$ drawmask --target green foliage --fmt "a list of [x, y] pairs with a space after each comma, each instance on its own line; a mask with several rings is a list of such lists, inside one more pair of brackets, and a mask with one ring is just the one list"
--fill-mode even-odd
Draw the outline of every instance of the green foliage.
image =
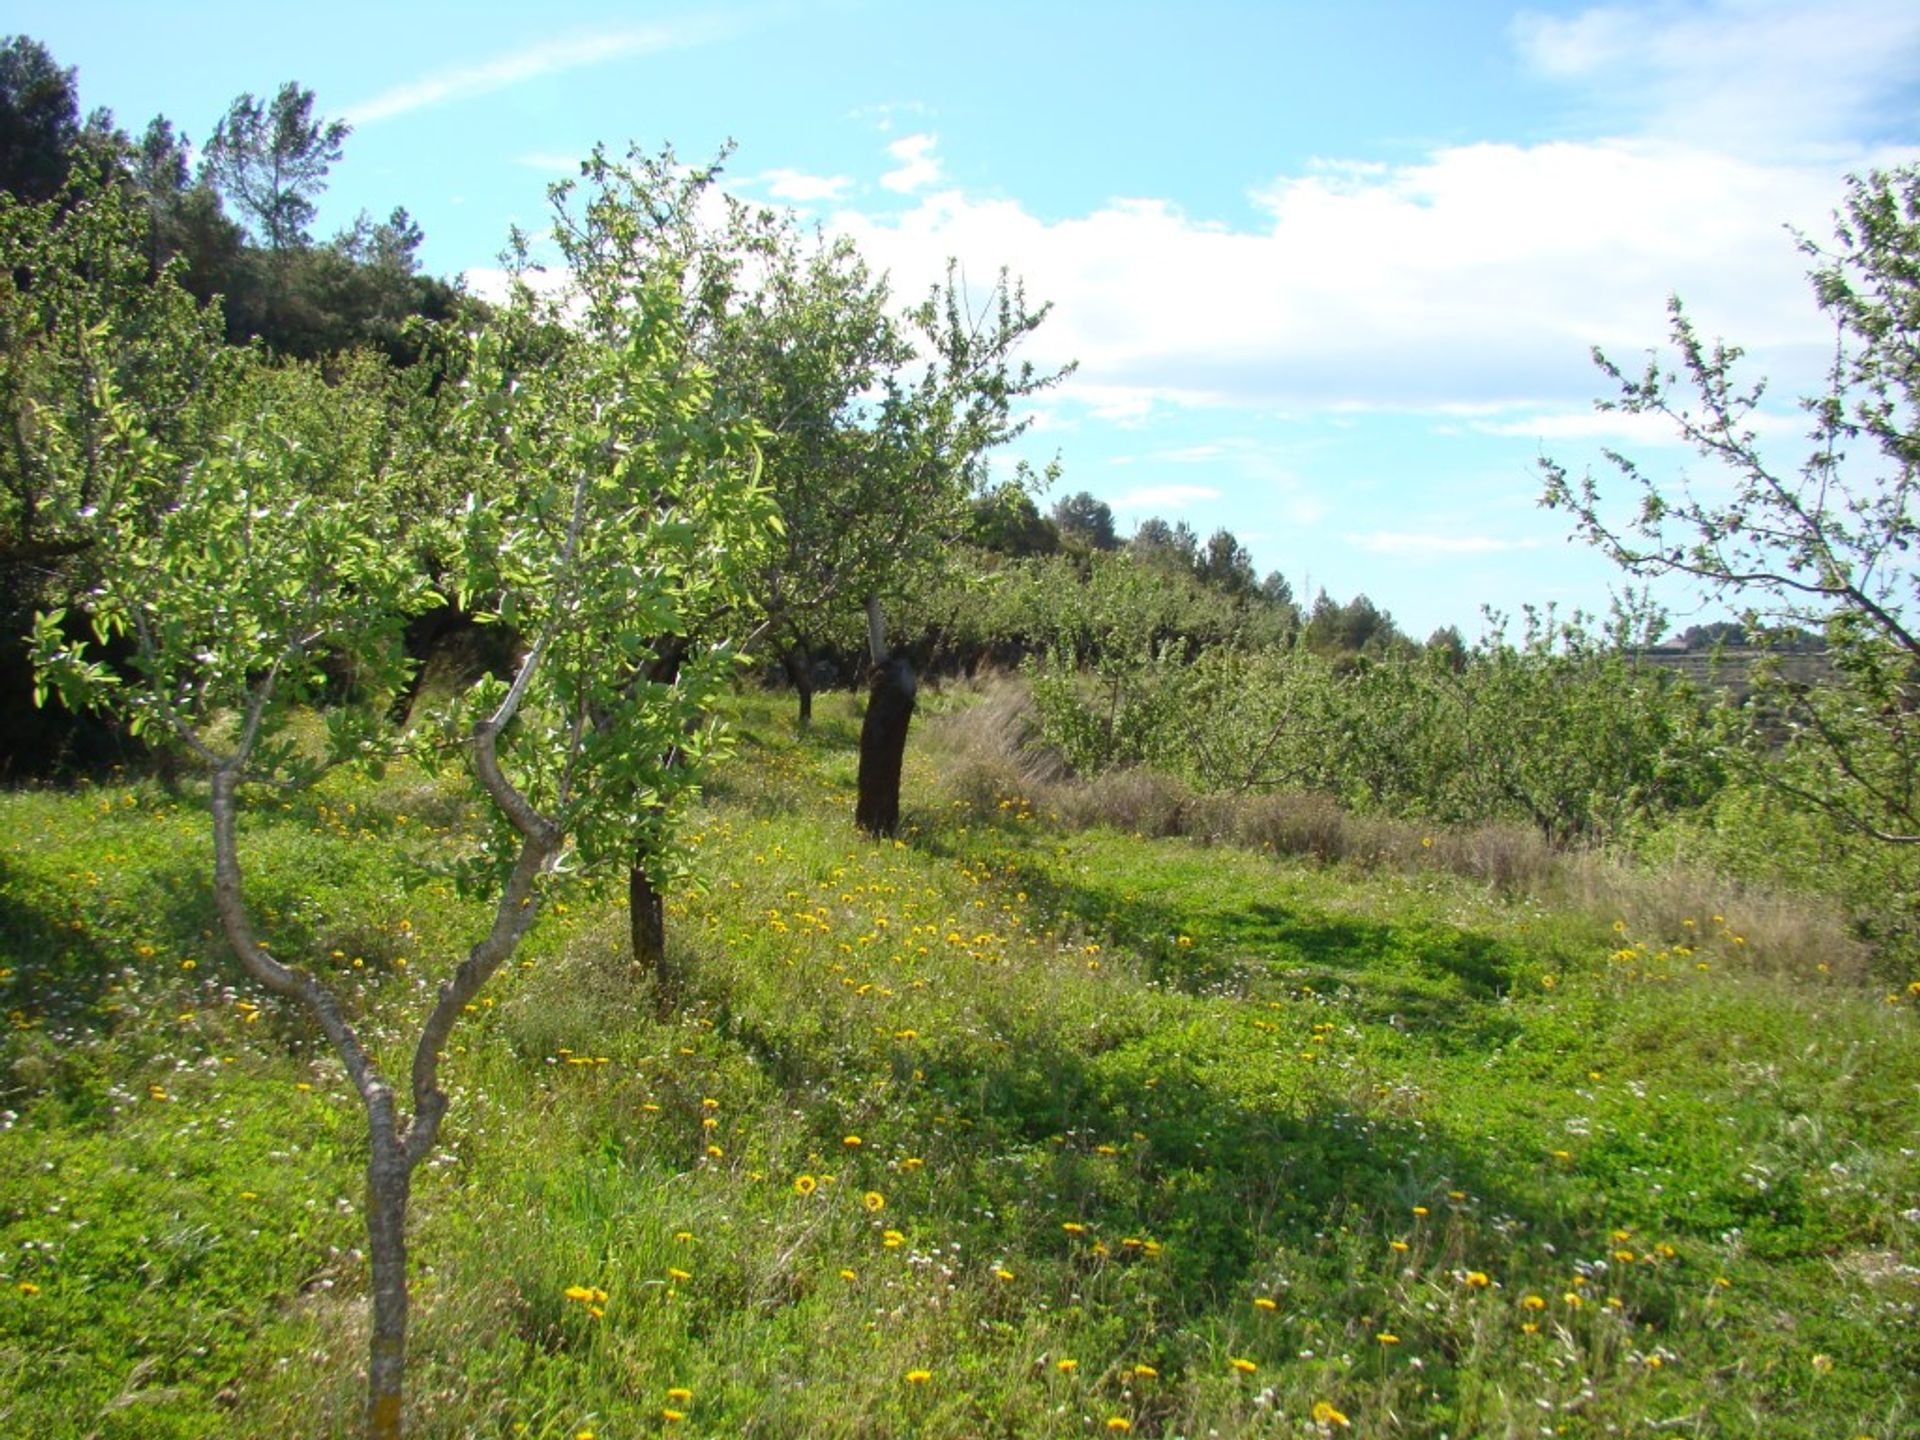
[[1717, 723], [1704, 698], [1660, 671], [1638, 666], [1614, 639], [1530, 613], [1519, 645], [1509, 643], [1498, 626], [1457, 665], [1449, 651], [1401, 652], [1353, 664], [1301, 645], [1290, 650], [1214, 645], [1192, 655], [1138, 627], [1083, 671], [1071, 647], [1058, 648], [1034, 673], [1034, 697], [1044, 737], [1082, 774], [1141, 764], [1179, 776], [1203, 791], [1315, 790], [1359, 812], [1447, 821], [1522, 820], [1556, 841], [1623, 841], [1650, 821], [1701, 804], [1722, 784]]
[[221, 352], [217, 317], [201, 310], [170, 276], [150, 277], [142, 206], [126, 188], [83, 173], [61, 198], [32, 204], [0, 197], [0, 441], [0, 566], [46, 567], [87, 550], [98, 531], [93, 518], [120, 505], [126, 476], [116, 465], [111, 403], [137, 414], [141, 430], [172, 456], [190, 456], [203, 441], [236, 359]]
[[28, 202], [52, 200], [65, 184], [73, 152], [81, 137], [74, 70], [60, 68], [43, 45], [27, 36], [13, 35], [0, 42], [0, 191]]
[[204, 148], [201, 176], [237, 208], [257, 241], [276, 254], [308, 244], [307, 228], [316, 212], [315, 198], [324, 190], [328, 172], [339, 159], [350, 128], [343, 120], [325, 121], [313, 117], [314, 92], [288, 80], [270, 101], [262, 102], [249, 93], [240, 94], [217, 123]]
[[1083, 490], [1055, 501], [1051, 519], [1063, 542], [1081, 550], [1110, 551], [1119, 547], [1112, 510], [1105, 502], [1100, 501], [1089, 492]]
[[[145, 429], [102, 367], [93, 367], [93, 401], [100, 423], [91, 448], [104, 481], [86, 519], [100, 558], [99, 579], [80, 596], [99, 640], [126, 635], [135, 643], [131, 680], [88, 653], [88, 642], [68, 636], [58, 610], [37, 616], [33, 640], [40, 695], [54, 690], [71, 709], [96, 703], [120, 711], [135, 730], [173, 734], [208, 756], [211, 737], [231, 724], [236, 756], [250, 749], [258, 778], [310, 777], [310, 759], [281, 735], [292, 706], [313, 702], [329, 684], [329, 664], [348, 664], [354, 689], [376, 700], [393, 692], [403, 675], [398, 629], [405, 613], [428, 595], [398, 536], [376, 472], [343, 445], [313, 472], [300, 433], [338, 433], [314, 408], [328, 404], [324, 390], [250, 386], [239, 413], [212, 439], [206, 452], [184, 464]], [[341, 758], [367, 743], [365, 723], [342, 709], [331, 732]]]
[[1663, 417], [1727, 483], [1699, 490], [1652, 475], [1618, 451], [1606, 455], [1636, 507], [1623, 516], [1590, 474], [1575, 482], [1562, 467], [1545, 460], [1545, 503], [1573, 515], [1577, 532], [1635, 576], [1691, 576], [1743, 608], [1745, 629], [1758, 636], [1824, 633], [1839, 683], [1806, 687], [1765, 666], [1758, 671], [1747, 744], [1749, 775], [1869, 838], [1897, 844], [1920, 843], [1920, 734], [1913, 726], [1920, 647], [1909, 611], [1920, 598], [1920, 576], [1908, 558], [1920, 527], [1912, 508], [1920, 475], [1920, 373], [1914, 366], [1920, 246], [1920, 166], [1851, 177], [1831, 249], [1805, 239], [1815, 297], [1834, 324], [1835, 352], [1824, 390], [1799, 402], [1811, 422], [1808, 451], [1794, 470], [1776, 464], [1754, 421], [1765, 387], [1739, 375], [1740, 348], [1700, 337], [1677, 297], [1669, 304], [1671, 356], [1650, 351], [1644, 371], [1632, 375], [1596, 350], [1595, 361], [1619, 391], [1600, 408]]
[[[574, 865], [601, 872], [632, 857], [639, 836], [659, 882], [678, 873], [681, 852], [667, 841], [680, 810], [696, 790], [718, 736], [710, 717], [717, 688], [730, 680], [750, 618], [749, 589], [779, 520], [758, 468], [754, 426], [740, 418], [715, 420], [712, 377], [690, 355], [676, 279], [587, 270], [577, 274], [590, 331], [552, 344], [573, 296], [542, 300], [523, 288], [495, 326], [478, 333], [461, 359], [462, 402], [442, 443], [462, 458], [471, 489], [463, 514], [457, 602], [489, 622], [509, 626], [542, 647], [519, 720], [501, 739], [501, 755], [530, 804], [572, 841]], [[466, 874], [480, 888], [498, 887], [521, 841], [509, 814], [497, 814], [486, 870]], [[444, 719], [459, 734], [502, 703], [506, 683], [492, 681], [463, 698]], [[735, 626], [731, 644], [715, 630]]]

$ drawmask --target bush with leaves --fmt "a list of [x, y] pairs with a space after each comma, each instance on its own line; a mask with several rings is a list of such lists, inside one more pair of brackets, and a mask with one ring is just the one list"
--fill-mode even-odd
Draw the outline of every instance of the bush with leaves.
[[1629, 838], [1649, 821], [1704, 804], [1723, 782], [1717, 713], [1707, 699], [1670, 674], [1636, 662], [1623, 634], [1597, 635], [1582, 624], [1529, 612], [1520, 644], [1511, 644], [1499, 622], [1457, 669], [1448, 653], [1401, 652], [1353, 661], [1308, 650], [1214, 645], [1194, 654], [1135, 636], [1131, 644], [1111, 644], [1085, 667], [1064, 647], [1033, 668], [1034, 698], [1043, 736], [1082, 774], [1141, 764], [1176, 775], [1203, 792], [1232, 793], [1286, 789], [1323, 792], [1355, 811], [1456, 822], [1517, 819], [1556, 843], [1610, 842]]

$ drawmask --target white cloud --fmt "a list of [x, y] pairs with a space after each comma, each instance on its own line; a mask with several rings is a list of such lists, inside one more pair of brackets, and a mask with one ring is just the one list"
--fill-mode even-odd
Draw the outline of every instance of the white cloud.
[[1017, 202], [939, 190], [894, 217], [843, 212], [834, 219], [908, 296], [939, 278], [952, 254], [977, 278], [1006, 264], [1056, 310], [1031, 344], [1037, 361], [1082, 363], [1059, 397], [1112, 419], [1146, 419], [1158, 406], [1247, 406], [1271, 412], [1582, 407], [1605, 388], [1588, 355], [1596, 342], [1626, 360], [1664, 337], [1668, 293], [1683, 294], [1703, 332], [1739, 339], [1779, 381], [1776, 391], [1816, 368], [1827, 340], [1785, 221], [1819, 234], [1841, 193], [1839, 167], [1819, 162], [1771, 163], [1649, 140], [1450, 146], [1406, 165], [1322, 166], [1279, 177], [1256, 192], [1266, 223], [1239, 229], [1195, 221], [1165, 199], [1116, 199], [1088, 214], [1044, 221]]
[[887, 152], [901, 163], [900, 167], [881, 175], [880, 184], [887, 189], [902, 193], [909, 193], [926, 188], [939, 180], [943, 172], [939, 161], [932, 153], [938, 137], [929, 133], [918, 133], [904, 137], [887, 145]]
[[853, 182], [846, 176], [819, 176], [788, 168], [774, 168], [761, 173], [756, 179], [766, 184], [769, 193], [776, 199], [796, 204], [839, 200], [850, 188]]
[[[468, 268], [460, 278], [470, 293], [492, 304], [505, 304], [512, 292], [512, 276], [505, 268], [498, 266]], [[535, 293], [551, 299], [566, 295], [571, 284], [571, 273], [563, 269], [549, 268], [525, 272], [521, 278]]]
[[692, 22], [577, 34], [514, 49], [478, 63], [441, 70], [391, 88], [346, 110], [345, 119], [357, 128], [418, 110], [491, 93], [527, 80], [622, 59], [693, 45], [719, 37], [730, 28], [714, 19]]
[[1178, 513], [1196, 504], [1218, 500], [1223, 492], [1214, 486], [1170, 484], [1166, 485], [1136, 487], [1114, 498], [1111, 503], [1115, 511], [1170, 511]]
[[1601, 5], [1567, 16], [1522, 12], [1512, 32], [1522, 58], [1541, 75], [1580, 88], [1599, 113], [1633, 121], [1633, 128], [1752, 155], [1778, 154], [1782, 148], [1818, 147], [1875, 132], [1882, 111], [1890, 108], [1904, 122], [1920, 75], [1920, 9], [1906, 0], [1687, 0], [1658, 6]]
[[1539, 548], [1541, 542], [1533, 537], [1517, 539], [1483, 535], [1447, 535], [1419, 532], [1375, 531], [1345, 536], [1348, 543], [1368, 553], [1409, 558], [1451, 557], [1519, 551]]

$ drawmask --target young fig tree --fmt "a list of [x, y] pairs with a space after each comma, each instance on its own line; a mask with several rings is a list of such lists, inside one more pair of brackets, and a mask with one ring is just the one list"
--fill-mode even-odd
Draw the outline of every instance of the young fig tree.
[[[316, 487], [271, 414], [242, 418], [199, 463], [171, 465], [125, 406], [110, 405], [115, 459], [143, 510], [99, 517], [112, 534], [89, 607], [101, 636], [124, 632], [136, 642], [132, 673], [116, 675], [43, 615], [34, 636], [41, 685], [170, 730], [207, 768], [216, 902], [225, 939], [260, 986], [305, 1011], [339, 1056], [365, 1110], [369, 1144], [366, 1207], [372, 1286], [365, 1434], [384, 1440], [404, 1434], [409, 1299], [406, 1222], [413, 1174], [435, 1148], [451, 1099], [440, 1068], [456, 1021], [526, 936], [556, 884], [624, 861], [638, 814], [669, 831], [660, 760], [672, 744], [697, 760], [712, 751], [709, 699], [731, 668], [725, 644], [697, 646], [669, 684], [647, 678], [652, 646], [684, 630], [683, 614], [750, 562], [770, 523], [747, 431], [711, 420], [707, 379], [686, 357], [677, 293], [655, 284], [625, 296], [630, 319], [617, 346], [552, 332], [534, 361], [519, 306], [466, 343], [461, 391], [437, 440], [471, 478], [459, 588], [468, 602], [514, 628], [525, 646], [511, 679], [481, 683], [447, 722], [493, 821], [479, 851], [458, 866], [466, 892], [490, 902], [485, 931], [440, 981], [409, 1045], [379, 1053], [316, 966], [270, 955], [258, 940], [246, 895], [238, 814], [255, 795], [312, 779], [327, 762], [370, 751], [380, 702], [402, 680], [401, 621], [432, 596], [392, 529], [376, 477], [337, 476]], [[286, 738], [289, 710], [320, 695], [322, 659], [359, 666], [357, 692], [373, 703], [328, 712], [329, 754], [316, 758]]]

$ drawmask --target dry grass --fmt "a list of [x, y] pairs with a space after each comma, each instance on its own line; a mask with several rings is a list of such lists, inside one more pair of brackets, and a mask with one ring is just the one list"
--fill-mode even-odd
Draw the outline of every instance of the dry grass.
[[1741, 946], [1756, 971], [1864, 979], [1872, 957], [1869, 947], [1851, 935], [1842, 906], [1825, 898], [1756, 887], [1696, 866], [1649, 866], [1602, 853], [1556, 848], [1530, 826], [1493, 823], [1447, 826], [1352, 814], [1325, 795], [1302, 791], [1247, 795], [1200, 795], [1172, 776], [1132, 769], [1082, 779], [1041, 739], [1024, 684], [1017, 677], [997, 676], [978, 683], [978, 702], [938, 718], [936, 736], [955, 761], [945, 777], [948, 789], [980, 818], [992, 817], [1008, 799], [1024, 799], [1035, 810], [1072, 828], [1108, 828], [1159, 838], [1182, 836], [1365, 869], [1443, 870], [1484, 884], [1504, 895], [1529, 897], [1624, 925], [1631, 935], [1680, 944], [1723, 915], [1739, 916]]

